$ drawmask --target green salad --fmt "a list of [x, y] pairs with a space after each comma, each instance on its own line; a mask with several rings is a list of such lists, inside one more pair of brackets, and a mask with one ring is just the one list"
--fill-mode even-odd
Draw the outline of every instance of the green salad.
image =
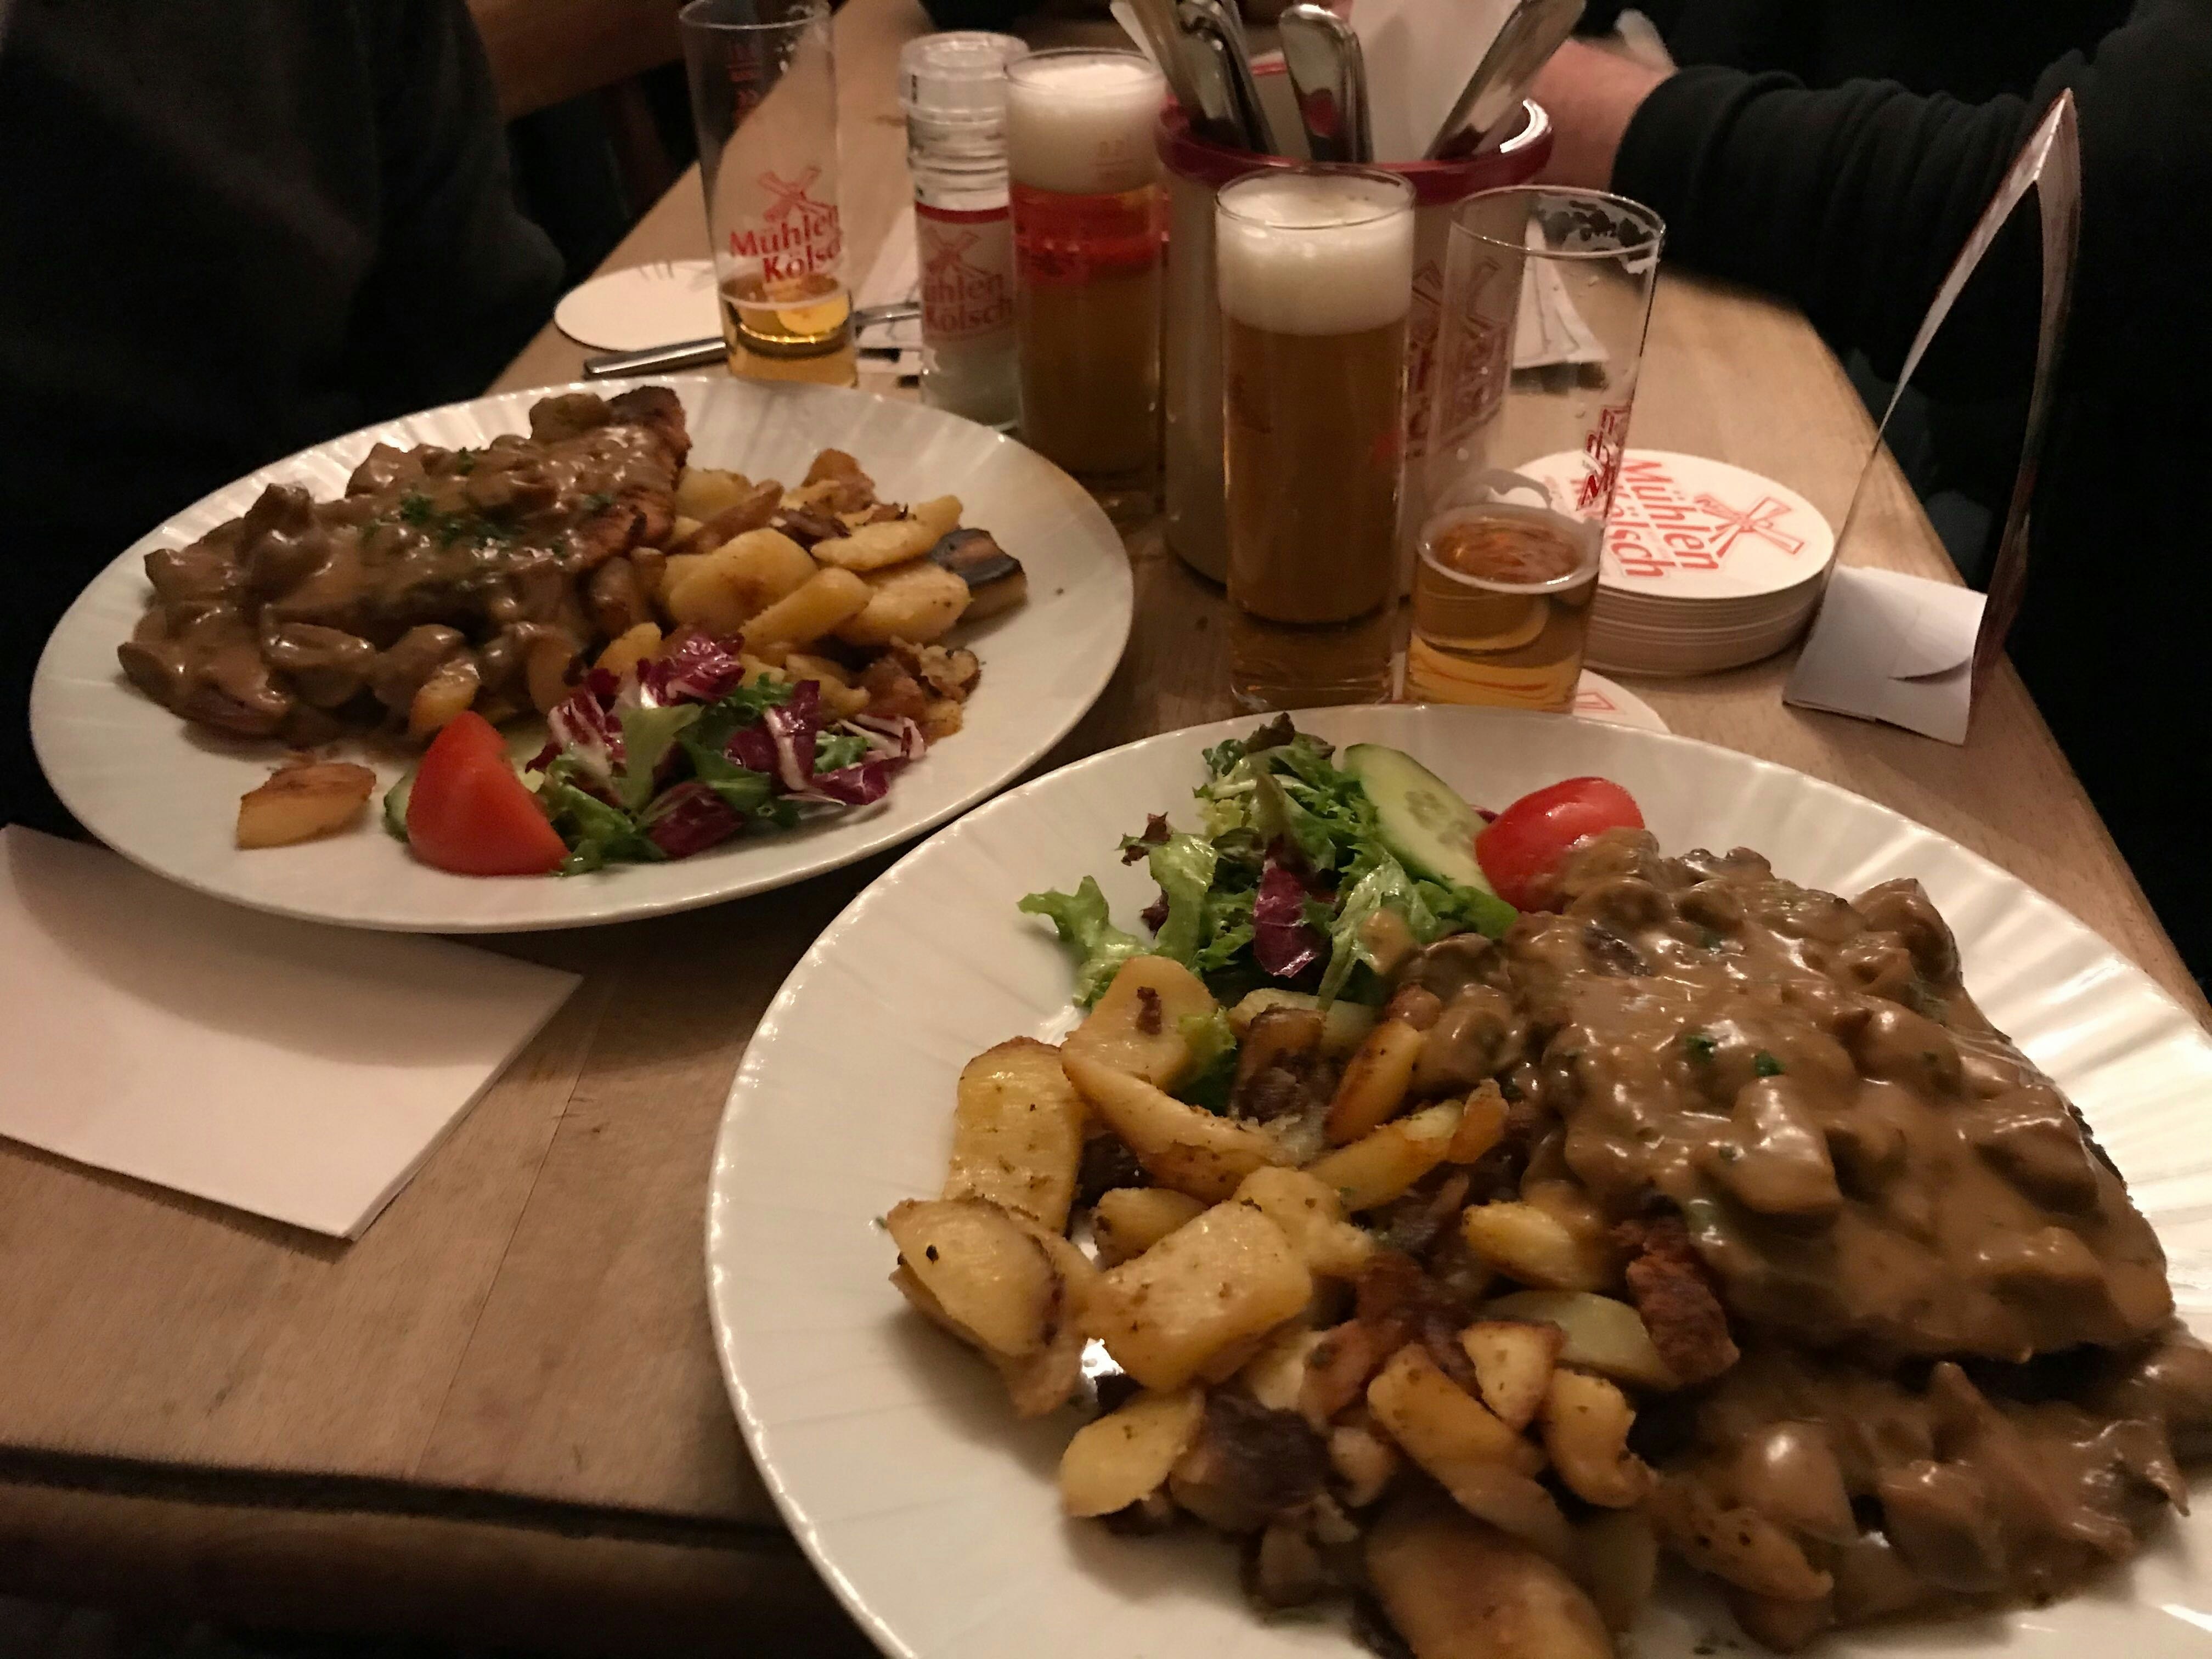
[[1138, 953], [1169, 956], [1199, 974], [1224, 1002], [1268, 984], [1312, 991], [1324, 1005], [1339, 998], [1379, 1005], [1387, 990], [1378, 966], [1448, 934], [1474, 930], [1501, 936], [1517, 913], [1491, 889], [1473, 850], [1483, 818], [1443, 782], [1404, 752], [1377, 744], [1354, 744], [1340, 753], [1280, 715], [1245, 737], [1204, 751], [1208, 777], [1196, 790], [1196, 827], [1177, 830], [1161, 814], [1121, 842], [1124, 862], [1146, 861], [1160, 896], [1142, 915], [1151, 941], [1115, 925], [1097, 880], [1086, 875], [1073, 892], [1036, 892], [1020, 901], [1022, 910], [1048, 917], [1079, 960], [1076, 998], [1087, 1007], [1103, 993], [1122, 963]]

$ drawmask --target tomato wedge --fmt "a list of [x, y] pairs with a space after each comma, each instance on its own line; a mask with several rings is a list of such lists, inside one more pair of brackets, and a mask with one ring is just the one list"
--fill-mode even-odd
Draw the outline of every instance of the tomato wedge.
[[1513, 803], [1476, 834], [1474, 846], [1478, 860], [1498, 896], [1521, 910], [1541, 908], [1550, 901], [1557, 870], [1567, 852], [1582, 842], [1609, 828], [1644, 828], [1642, 814], [1632, 797], [1619, 785], [1601, 777], [1586, 776], [1563, 781], [1534, 792]]
[[409, 848], [423, 862], [450, 872], [479, 876], [545, 874], [557, 867], [566, 857], [568, 849], [509, 762], [505, 743], [491, 723], [473, 712], [463, 712], [441, 729], [422, 757], [407, 801], [405, 818]]

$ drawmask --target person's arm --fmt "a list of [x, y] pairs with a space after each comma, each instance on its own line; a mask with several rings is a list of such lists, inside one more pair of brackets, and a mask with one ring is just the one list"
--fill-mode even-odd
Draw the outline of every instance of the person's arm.
[[514, 198], [502, 124], [482, 46], [462, 0], [358, 0], [375, 86], [377, 130], [361, 137], [376, 149], [382, 200], [378, 246], [353, 319], [350, 379], [372, 404], [394, 410], [476, 396], [546, 320], [561, 284], [562, 262], [546, 235], [520, 213]]
[[[1577, 137], [1555, 151], [1553, 171], [1565, 181], [1610, 186], [1655, 207], [1668, 223], [1668, 257], [1794, 298], [1830, 337], [1863, 348], [1880, 370], [1893, 374], [1949, 265], [2034, 121], [2062, 88], [2077, 97], [2085, 153], [2083, 302], [2096, 308], [2100, 288], [2124, 283], [2137, 293], [2136, 322], [2172, 291], [2166, 326], [2194, 325], [2180, 273], [2203, 271], [2212, 236], [2200, 208], [2212, 185], [2212, 8], [2201, 0], [2149, 0], [2088, 57], [2071, 53], [2045, 73], [2029, 100], [2005, 97], [1972, 106], [1869, 81], [1810, 92], [1787, 76], [1693, 67], [1650, 86], [1579, 76], [1577, 61], [1554, 62], [1535, 94]], [[1954, 315], [1922, 374], [1927, 389], [1982, 396], [2016, 389], [2029, 363], [2038, 266], [2029, 219], [2019, 218]]]

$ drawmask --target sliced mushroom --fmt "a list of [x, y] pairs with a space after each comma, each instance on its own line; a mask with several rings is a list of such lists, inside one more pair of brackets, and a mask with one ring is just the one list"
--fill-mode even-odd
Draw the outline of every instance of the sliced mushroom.
[[988, 532], [981, 529], [957, 528], [943, 536], [927, 555], [932, 562], [961, 577], [969, 588], [970, 599], [962, 619], [971, 622], [1001, 613], [1021, 603], [1026, 595], [1027, 576], [1020, 562], [1003, 550]]

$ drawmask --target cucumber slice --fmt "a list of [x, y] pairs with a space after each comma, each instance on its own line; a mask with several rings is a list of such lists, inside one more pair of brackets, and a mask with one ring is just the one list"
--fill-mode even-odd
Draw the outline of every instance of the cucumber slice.
[[410, 768], [385, 794], [382, 808], [383, 826], [388, 833], [404, 843], [409, 839], [406, 825], [407, 806], [416, 776], [416, 769]]
[[1363, 743], [1346, 749], [1339, 763], [1358, 781], [1378, 814], [1380, 839], [1398, 860], [1417, 875], [1486, 893], [1494, 891], [1476, 859], [1473, 841], [1484, 824], [1480, 817], [1455, 792], [1408, 754], [1384, 745]]

